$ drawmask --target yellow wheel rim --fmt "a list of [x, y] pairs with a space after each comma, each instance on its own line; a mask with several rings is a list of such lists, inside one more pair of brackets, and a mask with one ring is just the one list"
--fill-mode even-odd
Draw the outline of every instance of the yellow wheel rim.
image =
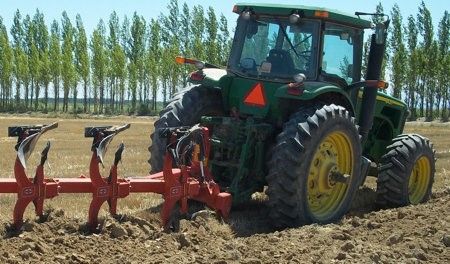
[[409, 178], [408, 190], [409, 200], [411, 204], [417, 204], [421, 202], [424, 198], [428, 190], [429, 183], [431, 178], [431, 165], [429, 159], [425, 156], [421, 156], [415, 163], [413, 169]]
[[[308, 204], [310, 211], [315, 218], [320, 221], [326, 220], [336, 212], [339, 208], [345, 197], [348, 189], [348, 185], [352, 180], [352, 171], [354, 163], [353, 150], [351, 142], [348, 136], [342, 132], [338, 131], [334, 131], [326, 136], [319, 145], [311, 161], [307, 185], [307, 194]], [[332, 175], [334, 173], [339, 173], [342, 175], [348, 175], [347, 183], [339, 182], [335, 181]]]

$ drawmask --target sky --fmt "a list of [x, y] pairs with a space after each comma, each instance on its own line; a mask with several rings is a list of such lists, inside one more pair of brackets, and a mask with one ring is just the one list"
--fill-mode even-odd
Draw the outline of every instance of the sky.
[[[33, 15], [37, 7], [45, 16], [46, 21], [49, 25], [54, 18], [60, 21], [62, 12], [66, 10], [68, 14], [74, 22], [77, 12], [81, 15], [87, 32], [90, 34], [96, 26], [100, 18], [107, 21], [112, 11], [115, 10], [122, 19], [124, 15], [131, 16], [136, 11], [146, 19], [157, 18], [161, 12], [166, 12], [169, 0], [87, 0], [19, 0], [0, 0], [0, 15], [9, 31], [15, 11], [19, 9], [22, 15], [27, 14]], [[298, 4], [330, 8], [335, 9], [353, 14], [356, 11], [373, 12], [378, 1], [356, 0], [306, 0], [302, 1], [296, 0], [244, 0], [243, 2]], [[237, 17], [232, 11], [233, 5], [239, 1], [227, 0], [214, 1], [208, 0], [191, 0], [187, 2], [189, 6], [197, 5], [208, 6], [213, 6], [217, 13], [222, 13], [228, 18], [230, 30], [234, 28]], [[409, 14], [416, 15], [421, 0], [383, 0], [382, 2], [385, 12], [390, 11], [393, 5], [397, 2], [405, 20]], [[450, 10], [450, 1], [446, 0], [425, 0], [426, 5], [431, 12], [436, 32], [438, 22], [442, 17], [445, 10]], [[180, 9], [185, 1], [179, 0]]]

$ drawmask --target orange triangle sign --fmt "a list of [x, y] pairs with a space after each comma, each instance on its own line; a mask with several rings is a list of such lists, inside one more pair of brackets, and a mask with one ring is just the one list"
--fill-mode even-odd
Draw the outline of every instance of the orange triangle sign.
[[265, 107], [266, 105], [266, 99], [264, 93], [264, 89], [262, 83], [256, 83], [251, 89], [246, 96], [244, 100], [244, 103], [248, 105], [260, 107]]

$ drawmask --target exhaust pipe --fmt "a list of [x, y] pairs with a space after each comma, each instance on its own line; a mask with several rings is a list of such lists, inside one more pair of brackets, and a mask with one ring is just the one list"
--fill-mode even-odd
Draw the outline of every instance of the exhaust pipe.
[[[366, 76], [365, 80], [380, 80], [383, 60], [385, 52], [387, 35], [386, 31], [389, 25], [390, 21], [389, 19], [384, 22], [377, 25], [375, 33], [371, 37], [371, 42]], [[378, 88], [376, 87], [364, 87], [359, 121], [361, 140], [364, 143], [373, 124], [373, 118], [375, 109], [376, 99]]]

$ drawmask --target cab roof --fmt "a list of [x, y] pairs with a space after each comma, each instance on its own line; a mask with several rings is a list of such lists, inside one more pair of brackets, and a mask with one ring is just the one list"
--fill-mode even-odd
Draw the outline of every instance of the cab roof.
[[362, 19], [354, 15], [341, 12], [337, 10], [318, 7], [298, 5], [269, 4], [265, 3], [238, 3], [233, 7], [233, 12], [240, 14], [243, 10], [250, 10], [254, 12], [258, 15], [279, 16], [289, 16], [294, 12], [298, 12], [302, 17], [309, 18], [316, 18], [340, 23], [360, 28], [371, 28], [372, 24], [370, 20]]

